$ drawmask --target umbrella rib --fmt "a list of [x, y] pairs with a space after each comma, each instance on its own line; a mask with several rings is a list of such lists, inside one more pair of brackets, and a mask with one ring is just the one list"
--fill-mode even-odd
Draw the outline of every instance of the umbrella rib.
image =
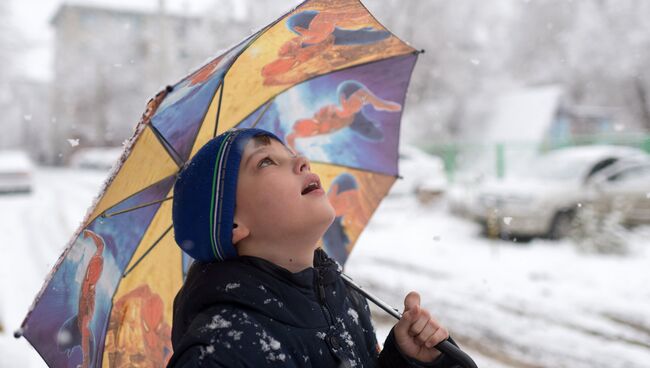
[[219, 123], [220, 114], [221, 110], [223, 93], [225, 82], [225, 77], [222, 77], [222, 79], [219, 87], [220, 87], [218, 106], [217, 111], [215, 124], [213, 132], [213, 137], [216, 137]]
[[130, 268], [123, 273], [122, 278], [125, 278], [135, 267], [139, 265], [142, 260], [154, 249], [171, 229], [172, 229], [173, 225], [170, 225], [163, 233], [138, 259]]
[[168, 200], [173, 199], [173, 195], [172, 197], [168, 197], [163, 199], [150, 202], [142, 204], [122, 210], [109, 213], [104, 213], [100, 216], [103, 218], [109, 218], [114, 216], [117, 215], [125, 213], [155, 204], [161, 203]]
[[261, 119], [268, 110], [270, 107], [275, 98], [276, 97], [274, 97], [269, 100], [266, 103], [263, 110], [256, 119], [254, 123], [252, 124], [251, 128], [255, 128]]
[[[250, 46], [254, 43], [263, 35], [269, 30], [277, 24], [284, 20], [287, 16], [305, 5], [309, 0], [305, 0], [293, 9], [287, 12], [281, 16], [271, 23], [263, 27], [253, 34], [248, 43], [242, 49], [237, 55], [235, 55], [223, 74], [222, 84], [231, 68], [242, 54], [247, 51]], [[243, 41], [242, 42], [246, 41], [246, 39]], [[236, 45], [240, 45], [240, 43]]]
[[[215, 125], [213, 133], [213, 137], [215, 137], [218, 129], [223, 94], [225, 82], [225, 78], [232, 66], [243, 53], [269, 29], [278, 23], [294, 10], [291, 10], [270, 24], [262, 28], [248, 38], [241, 42], [246, 42], [248, 39], [248, 44], [240, 50], [238, 54], [234, 56], [232, 60], [224, 72], [220, 84], [217, 88], [220, 88], [220, 93], [216, 118]], [[179, 168], [183, 168], [184, 162], [179, 154], [174, 149], [155, 128], [152, 124], [147, 124], [152, 127], [152, 129], [157, 138], [159, 139]], [[306, 0], [294, 9], [295, 10], [302, 6], [309, 0]], [[226, 53], [227, 54], [241, 43], [230, 48]], [[169, 92], [174, 87], [168, 86], [166, 90]], [[191, 74], [195, 73], [203, 67], [199, 67], [196, 71]], [[179, 83], [187, 79], [183, 78]], [[196, 144], [196, 136], [194, 142]]]
[[219, 124], [222, 102], [223, 92], [225, 88], [225, 79], [228, 73], [239, 57], [255, 42], [269, 29], [291, 12], [289, 12], [274, 22], [261, 29], [255, 34], [253, 36], [245, 47], [234, 57], [224, 72], [222, 78], [220, 86], [221, 87], [215, 125], [213, 133], [213, 137], [216, 137]]
[[148, 124], [148, 126], [152, 131], [163, 147], [169, 155], [179, 168], [182, 168], [184, 163], [180, 156], [173, 147], [163, 136], [155, 127], [153, 124]]
[[128, 195], [117, 202], [112, 204], [101, 213], [94, 217], [90, 217], [86, 223], [89, 224], [101, 217], [103, 217], [102, 214], [105, 214], [106, 211], [117, 206], [121, 203], [129, 199], [130, 199], [146, 190], [152, 186], [160, 183], [164, 180], [166, 180], [172, 176], [173, 175], [178, 175], [175, 173], [171, 175], [169, 175], [158, 181], [145, 187], [140, 189], [135, 192]]

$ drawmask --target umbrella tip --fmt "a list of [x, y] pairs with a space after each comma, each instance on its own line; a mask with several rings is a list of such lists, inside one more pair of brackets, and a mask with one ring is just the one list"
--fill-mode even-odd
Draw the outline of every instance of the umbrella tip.
[[425, 49], [422, 49], [418, 51], [418, 54], [424, 54], [425, 53]]
[[14, 337], [14, 338], [18, 339], [22, 337], [23, 335], [23, 330], [24, 329], [20, 328], [16, 330], [15, 330], [13, 335]]

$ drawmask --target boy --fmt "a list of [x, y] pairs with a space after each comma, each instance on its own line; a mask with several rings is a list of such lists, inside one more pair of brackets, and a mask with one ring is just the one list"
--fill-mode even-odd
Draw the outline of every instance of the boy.
[[176, 241], [184, 251], [196, 260], [188, 272], [185, 283], [175, 299], [172, 338], [174, 353], [167, 367], [390, 367], [419, 366], [450, 367], [452, 363], [432, 346], [449, 337], [448, 332], [424, 310], [419, 307], [419, 294], [411, 292], [406, 296], [404, 317], [396, 324], [379, 354], [367, 302], [357, 292], [347, 289], [340, 276], [340, 267], [316, 245], [334, 219], [334, 212], [316, 174], [311, 173], [308, 159], [295, 154], [273, 134], [259, 129], [239, 129], [225, 132], [202, 147], [180, 173], [174, 189], [173, 218]]

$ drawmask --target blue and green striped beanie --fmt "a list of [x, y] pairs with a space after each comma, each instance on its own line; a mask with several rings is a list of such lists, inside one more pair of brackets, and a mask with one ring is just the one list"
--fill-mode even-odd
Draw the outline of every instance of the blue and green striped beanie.
[[232, 233], [234, 217], [237, 182], [241, 158], [246, 144], [252, 136], [268, 136], [282, 143], [278, 137], [268, 131], [252, 128], [231, 129], [210, 140], [187, 162], [179, 173], [174, 189], [172, 216], [176, 242], [184, 252], [196, 260], [205, 262], [226, 260], [238, 255], [232, 241]]

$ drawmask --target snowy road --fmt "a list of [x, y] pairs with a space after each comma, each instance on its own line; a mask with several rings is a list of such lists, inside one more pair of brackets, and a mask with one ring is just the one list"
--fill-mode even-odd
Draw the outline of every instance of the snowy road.
[[[650, 367], [650, 280], [648, 242], [650, 229], [640, 229], [629, 235], [634, 253], [627, 257], [578, 254], [569, 242], [535, 241], [527, 245], [482, 239], [476, 235], [479, 229], [472, 224], [449, 216], [442, 205], [421, 208], [413, 201], [389, 199], [384, 201], [357, 245], [346, 266], [346, 271], [357, 281], [395, 306], [402, 307], [402, 298], [410, 289], [421, 292], [423, 302], [449, 329], [458, 342], [484, 367]], [[380, 332], [385, 334], [391, 319], [376, 311], [376, 320], [384, 323]]]
[[[641, 229], [630, 235], [634, 253], [626, 257], [585, 255], [577, 253], [569, 243], [534, 242], [520, 245], [482, 239], [475, 235], [478, 230], [474, 225], [447, 215], [443, 204], [421, 207], [411, 198], [390, 199], [384, 201], [357, 245], [346, 267], [348, 273], [357, 281], [393, 305], [401, 307], [402, 297], [410, 290], [420, 291], [424, 304], [448, 327], [455, 338], [477, 361], [481, 367], [650, 367], [650, 362], [650, 255], [643, 240], [650, 238], [650, 229]], [[0, 196], [0, 323], [5, 328], [0, 334], [0, 367], [45, 367], [43, 362], [24, 339], [16, 340], [10, 336], [20, 323], [49, 270], [78, 226], [104, 178], [106, 173], [45, 169], [36, 172], [36, 191], [30, 195]], [[385, 335], [393, 321], [382, 312], [376, 310], [375, 317], [380, 335]]]

